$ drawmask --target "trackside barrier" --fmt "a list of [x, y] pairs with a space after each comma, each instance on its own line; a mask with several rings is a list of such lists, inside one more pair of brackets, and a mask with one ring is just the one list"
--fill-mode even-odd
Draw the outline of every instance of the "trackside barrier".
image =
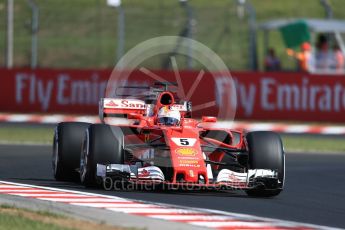
[[[340, 123], [345, 122], [345, 76], [310, 75], [303, 73], [289, 73], [239, 72], [233, 72], [232, 77], [236, 86], [237, 104], [236, 119], [244, 119], [268, 121], [278, 120], [312, 122], [335, 122]], [[80, 114], [94, 115], [98, 114], [98, 101], [104, 94], [108, 79], [111, 75], [111, 70], [71, 70], [39, 69], [34, 71], [27, 69], [0, 69], [0, 112], [19, 113]], [[193, 104], [193, 108], [199, 108], [192, 116], [211, 115], [218, 116], [220, 108], [226, 108], [235, 99], [230, 91], [232, 82], [229, 77], [218, 73], [210, 73], [206, 72], [190, 98]], [[180, 71], [184, 90], [187, 95], [198, 75], [199, 71]], [[149, 78], [144, 72], [136, 71], [130, 75], [129, 80], [130, 84], [150, 85], [154, 80]], [[170, 71], [152, 71], [168, 81], [174, 81], [174, 73]], [[204, 107], [199, 105], [210, 105]]]

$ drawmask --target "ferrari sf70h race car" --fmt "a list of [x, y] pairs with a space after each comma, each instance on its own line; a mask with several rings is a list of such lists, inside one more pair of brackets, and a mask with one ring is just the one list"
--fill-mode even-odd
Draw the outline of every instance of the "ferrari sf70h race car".
[[[57, 125], [54, 136], [52, 160], [52, 166], [55, 179], [59, 181], [79, 181], [87, 187], [101, 185], [105, 186], [110, 183], [117, 182], [136, 184], [169, 185], [177, 187], [216, 189], [241, 189], [251, 196], [263, 196], [268, 197], [278, 195], [284, 187], [285, 159], [283, 145], [279, 135], [269, 131], [260, 131], [248, 132], [226, 128], [219, 128], [216, 117], [204, 116], [199, 120], [191, 118], [192, 107], [190, 102], [178, 100], [177, 93], [170, 89], [172, 83], [160, 82], [151, 87], [133, 86], [120, 87], [124, 89], [147, 89], [147, 93], [135, 96], [131, 95], [120, 98], [101, 98], [99, 112], [101, 123], [97, 124], [92, 124], [80, 122], [64, 122]], [[112, 124], [111, 120], [119, 117], [126, 120], [127, 124]]]

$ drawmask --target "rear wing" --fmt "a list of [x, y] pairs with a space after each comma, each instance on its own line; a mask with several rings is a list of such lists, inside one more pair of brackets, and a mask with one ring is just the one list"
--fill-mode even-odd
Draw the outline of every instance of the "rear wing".
[[146, 109], [147, 107], [144, 101], [136, 99], [122, 99], [106, 98], [102, 98], [99, 103], [99, 112], [100, 120], [103, 121], [105, 117], [128, 117], [126, 116], [130, 113], [146, 114]]
[[[105, 117], [119, 117], [126, 118], [128, 114], [133, 113], [142, 114], [148, 116], [153, 116], [153, 110], [155, 105], [151, 104], [146, 104], [145, 101], [138, 99], [124, 99], [106, 98], [102, 98], [99, 103], [99, 116], [101, 121], [103, 122]], [[174, 104], [169, 107], [174, 110], [180, 111], [182, 116], [190, 116], [191, 108], [191, 102], [183, 102], [183, 104]]]

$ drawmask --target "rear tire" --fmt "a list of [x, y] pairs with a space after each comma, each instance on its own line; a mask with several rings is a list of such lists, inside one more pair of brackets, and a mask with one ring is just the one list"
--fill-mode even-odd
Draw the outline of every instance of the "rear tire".
[[90, 124], [81, 122], [63, 122], [58, 124], [55, 130], [54, 138], [53, 143], [52, 166], [54, 178], [58, 181], [79, 181], [79, 173], [76, 171], [79, 167], [79, 161], [82, 142], [85, 131]]
[[124, 150], [123, 146], [124, 136], [121, 128], [107, 125], [103, 124], [93, 124], [95, 125], [90, 125], [85, 134], [83, 145], [80, 157], [80, 179], [82, 183], [87, 187], [92, 187], [100, 185], [102, 181], [100, 177], [99, 179], [96, 174], [97, 172], [97, 164], [124, 164]]
[[264, 197], [268, 197], [277, 196], [282, 190], [284, 185], [285, 175], [285, 156], [282, 142], [280, 137], [277, 133], [268, 131], [258, 131], [254, 132], [251, 132], [246, 135], [249, 153], [248, 166], [249, 169], [269, 169], [278, 171], [278, 182], [272, 188], [272, 184], [265, 184], [264, 186], [253, 189], [247, 190], [246, 193], [250, 196]]

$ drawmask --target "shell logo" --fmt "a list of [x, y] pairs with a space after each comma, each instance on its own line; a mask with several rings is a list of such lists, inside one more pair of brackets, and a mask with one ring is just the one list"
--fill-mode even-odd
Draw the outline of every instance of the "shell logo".
[[195, 149], [191, 148], [179, 148], [175, 150], [177, 154], [179, 154], [181, 156], [194, 156], [198, 153], [197, 152]]

